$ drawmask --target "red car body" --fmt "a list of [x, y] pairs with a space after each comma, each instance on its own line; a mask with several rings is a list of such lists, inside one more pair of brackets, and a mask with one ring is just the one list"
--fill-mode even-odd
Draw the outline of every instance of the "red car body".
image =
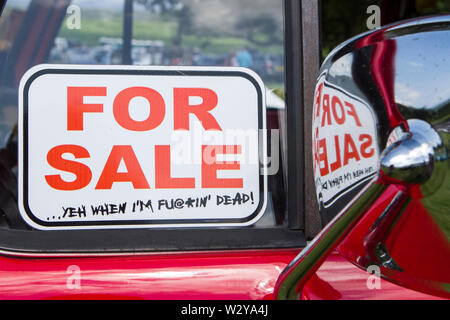
[[[206, 300], [273, 300], [274, 287], [280, 273], [298, 253], [299, 249], [279, 249], [277, 250], [263, 250], [228, 252], [210, 252], [159, 254], [131, 256], [127, 255], [96, 257], [82, 257], [0, 256], [0, 300], [45, 299], [99, 299]], [[381, 289], [368, 289], [367, 284], [369, 274], [351, 263], [335, 251], [307, 282], [302, 293], [302, 299], [308, 300], [365, 299], [400, 299], [404, 300], [421, 299], [436, 299], [437, 297], [406, 288], [382, 279], [380, 285]], [[74, 265], [79, 267], [81, 277], [79, 288], [67, 286], [72, 274], [69, 268]]]
[[[167, 253], [143, 255], [127, 255], [96, 257], [33, 257], [1, 256], [0, 261], [0, 299], [134, 299], [189, 300], [200, 299], [209, 300], [213, 299], [226, 300], [253, 300], [272, 299], [274, 286], [279, 274], [299, 251], [291, 249], [274, 250], [240, 251], [223, 252]], [[78, 288], [66, 285], [71, 276], [70, 267], [75, 265], [79, 268], [81, 279]]]
[[[26, 253], [7, 251], [0, 251], [0, 299], [144, 299], [189, 300], [193, 299], [210, 300], [216, 299], [225, 300], [269, 300], [278, 298], [278, 290], [289, 273], [290, 267], [295, 266], [295, 259], [303, 248], [276, 249], [167, 252], [106, 254], [66, 254]], [[365, 254], [363, 245], [365, 233], [394, 198], [402, 187], [394, 184], [385, 190], [364, 216], [354, 223], [349, 230], [314, 266], [298, 287], [299, 298], [307, 300], [327, 299], [439, 299], [438, 292], [434, 296], [408, 287], [406, 280], [400, 284], [381, 278], [376, 289], [367, 284], [373, 275], [364, 270], [357, 259]], [[449, 255], [440, 255], [448, 249], [439, 237], [439, 228], [427, 217], [426, 210], [418, 204], [410, 208], [405, 217], [415, 215], [414, 219], [407, 219], [398, 225], [406, 231], [402, 233], [401, 241], [393, 243], [394, 253], [402, 265], [412, 265], [416, 274], [426, 279], [448, 275]], [[428, 241], [415, 241], [415, 235], [425, 228], [429, 233]], [[436, 268], [423, 270], [420, 260], [426, 260]], [[398, 123], [398, 114], [394, 112], [388, 114], [392, 123]], [[410, 253], [411, 248], [417, 253], [412, 260]], [[443, 247], [435, 246], [434, 243], [443, 243]], [[382, 74], [377, 80], [383, 81]]]

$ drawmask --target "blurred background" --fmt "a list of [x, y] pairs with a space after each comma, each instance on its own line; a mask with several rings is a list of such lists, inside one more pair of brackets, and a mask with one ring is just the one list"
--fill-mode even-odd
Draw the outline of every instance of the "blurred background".
[[421, 16], [450, 13], [450, 0], [349, 0], [321, 0], [321, 7], [322, 59], [335, 47], [342, 42], [358, 34], [368, 31], [367, 22], [370, 15], [367, 11], [368, 6], [377, 5], [380, 9], [380, 18], [381, 26], [403, 20]]

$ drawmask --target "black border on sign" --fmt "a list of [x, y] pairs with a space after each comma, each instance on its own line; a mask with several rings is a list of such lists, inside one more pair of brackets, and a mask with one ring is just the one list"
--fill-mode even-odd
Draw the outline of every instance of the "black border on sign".
[[[34, 80], [43, 75], [48, 74], [67, 74], [122, 75], [163, 76], [189, 76], [230, 77], [240, 77], [249, 80], [253, 85], [257, 91], [258, 103], [258, 129], [263, 129], [263, 112], [265, 112], [262, 99], [262, 89], [255, 78], [246, 72], [238, 71], [188, 70], [184, 69], [176, 70], [150, 70], [124, 69], [56, 69], [49, 68], [37, 71], [29, 77], [24, 85], [23, 92], [23, 175], [23, 207], [28, 217], [36, 224], [46, 227], [59, 227], [66, 226], [75, 228], [89, 226], [93, 227], [122, 226], [127, 226], [131, 227], [141, 225], [163, 225], [168, 226], [178, 224], [186, 224], [186, 228], [192, 225], [209, 225], [214, 226], [214, 224], [234, 224], [238, 225], [249, 221], [255, 218], [260, 212], [265, 201], [266, 193], [264, 180], [266, 176], [259, 174], [260, 196], [260, 200], [256, 209], [252, 214], [244, 218], [224, 219], [188, 219], [166, 220], [134, 220], [112, 221], [89, 221], [67, 222], [48, 222], [38, 219], [31, 211], [28, 200], [29, 195], [28, 184], [28, 121], [28, 94], [29, 88]], [[262, 152], [260, 144], [260, 139], [258, 139], [258, 151]], [[260, 162], [259, 167], [259, 173], [263, 166]]]

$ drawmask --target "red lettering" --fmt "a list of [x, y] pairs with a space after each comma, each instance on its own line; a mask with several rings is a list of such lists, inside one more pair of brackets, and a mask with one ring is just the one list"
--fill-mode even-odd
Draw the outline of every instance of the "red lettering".
[[106, 96], [107, 91], [106, 87], [67, 87], [67, 131], [80, 131], [84, 129], [83, 122], [83, 113], [103, 113], [103, 104], [83, 104], [83, 98], [87, 96]]
[[315, 111], [314, 116], [314, 120], [319, 117], [320, 113], [321, 100], [322, 96], [323, 83], [321, 83], [317, 89], [316, 91], [315, 98], [315, 103], [314, 107]]
[[[344, 108], [341, 101], [340, 100], [337, 96], [333, 96], [332, 101], [332, 109], [333, 115], [335, 119], [337, 124], [341, 125], [345, 123], [345, 115]], [[336, 109], [336, 105], [338, 105], [340, 109], [341, 118], [340, 116], [339, 118]]]
[[195, 178], [171, 178], [170, 159], [170, 145], [156, 145], [155, 148], [155, 188], [160, 189], [169, 189], [173, 188], [178, 189], [190, 189], [195, 188]]
[[47, 161], [49, 165], [56, 169], [63, 171], [72, 173], [76, 175], [76, 180], [69, 182], [63, 180], [60, 175], [46, 175], [45, 178], [49, 186], [57, 190], [70, 191], [82, 189], [88, 185], [92, 177], [91, 171], [89, 167], [81, 163], [75, 161], [63, 159], [62, 155], [66, 153], [71, 153], [76, 159], [89, 158], [90, 156], [89, 152], [83, 147], [76, 145], [62, 145], [52, 148], [47, 155]]
[[345, 106], [349, 108], [349, 110], [347, 112], [348, 115], [352, 116], [355, 120], [357, 126], [361, 127], [361, 123], [353, 105], [351, 103], [347, 102], [345, 102]]
[[[192, 113], [199, 119], [202, 125], [205, 130], [222, 130], [220, 126], [214, 117], [210, 112], [212, 110], [217, 106], [218, 102], [217, 94], [212, 90], [204, 88], [174, 88], [174, 130], [189, 130], [189, 115]], [[190, 105], [189, 100], [190, 97], [201, 97], [203, 101], [198, 105]]]
[[[134, 189], [151, 189], [142, 170], [131, 145], [124, 145], [122, 146], [113, 146], [113, 147], [106, 163], [101, 175], [95, 188], [98, 189], [111, 189], [114, 182], [132, 182]], [[128, 172], [117, 172], [122, 159], [123, 160]]]
[[[128, 130], [135, 131], [149, 131], [159, 126], [164, 119], [165, 113], [165, 103], [163, 97], [156, 91], [150, 88], [144, 87], [132, 87], [122, 90], [116, 97], [113, 104], [113, 110], [114, 116], [119, 125]], [[141, 121], [137, 121], [131, 118], [129, 112], [129, 102], [136, 97], [143, 97], [150, 103], [150, 113], [148, 118]]]
[[207, 145], [209, 146], [202, 145], [202, 188], [243, 188], [243, 178], [237, 178], [234, 179], [230, 178], [217, 178], [217, 170], [240, 170], [240, 163], [236, 161], [217, 161], [216, 156], [219, 154], [240, 154], [242, 148], [238, 145], [229, 145], [225, 146], [215, 145]]
[[327, 94], [325, 94], [323, 99], [322, 106], [323, 112], [322, 116], [322, 120], [321, 127], [324, 127], [325, 123], [325, 118], [326, 116], [327, 124], [330, 125], [331, 125], [331, 119], [329, 101], [329, 95]]
[[318, 136], [319, 132], [318, 128], [316, 128], [315, 133], [313, 136], [313, 143], [312, 147], [314, 152], [312, 153], [314, 154], [313, 167], [314, 173], [316, 169], [316, 163], [320, 168], [320, 164], [318, 156], [318, 149], [316, 141], [317, 141]]
[[[328, 163], [327, 152], [326, 139], [322, 139], [318, 141], [319, 156], [318, 154], [319, 163], [319, 167], [320, 175], [322, 176], [326, 176], [329, 172]], [[320, 163], [323, 161], [324, 163], [324, 168], [320, 167]], [[322, 150], [322, 152], [319, 151]]]
[[361, 134], [359, 138], [359, 141], [363, 142], [362, 143], [360, 147], [360, 151], [361, 155], [365, 158], [369, 158], [373, 156], [374, 154], [374, 149], [373, 147], [368, 150], [367, 149], [372, 146], [373, 140], [372, 141], [372, 136], [368, 134]]
[[344, 166], [348, 164], [350, 159], [356, 159], [357, 161], [361, 160], [354, 142], [350, 134], [345, 134], [344, 141]]
[[336, 171], [338, 169], [342, 166], [341, 161], [341, 157], [339, 141], [339, 136], [335, 135], [334, 138], [336, 154], [336, 162], [331, 163], [330, 166], [332, 172]]

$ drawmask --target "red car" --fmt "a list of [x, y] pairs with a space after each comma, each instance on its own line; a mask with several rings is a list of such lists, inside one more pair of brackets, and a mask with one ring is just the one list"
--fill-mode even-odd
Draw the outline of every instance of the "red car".
[[[449, 185], [449, 93], [447, 89], [450, 16], [436, 16], [395, 23], [354, 37], [335, 48], [319, 67], [319, 29], [321, 13], [317, 1], [264, 0], [256, 7], [253, 1], [113, 1], [100, 3], [83, 0], [10, 0], [3, 2], [0, 20], [0, 203], [0, 299], [222, 299], [443, 299], [450, 298]], [[252, 56], [285, 57], [271, 61], [275, 73], [257, 74], [256, 64], [252, 70]], [[208, 56], [221, 65], [199, 66], [199, 56]], [[240, 66], [236, 57], [245, 52], [247, 66]], [[396, 6], [382, 1], [382, 13]], [[392, 22], [404, 17], [399, 15], [385, 21]]]

